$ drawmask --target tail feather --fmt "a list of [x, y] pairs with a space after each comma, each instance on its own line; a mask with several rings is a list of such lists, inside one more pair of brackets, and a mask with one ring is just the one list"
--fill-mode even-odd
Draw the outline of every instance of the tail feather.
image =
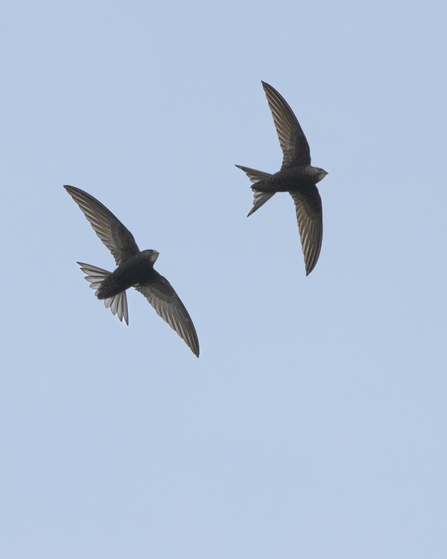
[[254, 183], [255, 183], [265, 179], [271, 176], [271, 174], [250, 168], [238, 165], [235, 166], [239, 168], [245, 172], [253, 184]]
[[[251, 186], [254, 193], [254, 203], [253, 207], [249, 213], [247, 217], [251, 215], [256, 211], [270, 199], [276, 192], [264, 192], [256, 190], [256, 186]], [[271, 174], [250, 168], [237, 165], [235, 166], [239, 168], [245, 172], [251, 181], [254, 185], [259, 182], [271, 176]]]
[[[114, 315], [118, 314], [119, 321], [125, 320], [128, 325], [129, 323], [126, 291], [121, 292], [104, 300], [105, 307], [110, 309]], [[95, 289], [97, 293], [103, 282], [111, 273], [111, 272], [105, 270], [85, 263], [77, 262], [81, 267], [81, 269], [86, 275], [85, 279], [90, 283], [90, 288]]]
[[271, 192], [264, 192], [256, 191], [252, 186], [252, 189], [254, 193], [254, 203], [253, 207], [247, 216], [248, 217], [254, 213], [256, 211], [263, 205], [272, 197], [274, 196], [275, 192], [269, 193]]

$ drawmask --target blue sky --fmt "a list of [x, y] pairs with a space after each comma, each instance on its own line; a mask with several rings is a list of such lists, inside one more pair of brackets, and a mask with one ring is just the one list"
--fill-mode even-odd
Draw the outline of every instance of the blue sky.
[[[444, 171], [447, 144], [445, 6], [443, 2], [295, 2], [129, 2], [5, 2], [2, 8], [0, 108], [3, 260], [3, 316], [0, 388], [0, 555], [9, 558], [195, 558], [440, 558], [446, 556], [447, 387], [446, 372], [446, 193]], [[94, 296], [75, 261], [113, 270], [113, 259], [61, 185], [71, 183], [98, 198], [132, 231], [140, 248], [160, 251], [155, 268], [172, 283], [195, 323], [202, 349], [199, 360], [134, 289], [128, 294], [130, 326], [122, 325]], [[235, 164], [275, 173], [283, 157], [260, 80], [274, 85], [292, 107], [310, 143], [313, 164], [330, 173], [318, 186], [323, 200], [324, 238], [319, 263], [307, 278], [291, 196], [278, 194], [253, 216], [250, 182]]]

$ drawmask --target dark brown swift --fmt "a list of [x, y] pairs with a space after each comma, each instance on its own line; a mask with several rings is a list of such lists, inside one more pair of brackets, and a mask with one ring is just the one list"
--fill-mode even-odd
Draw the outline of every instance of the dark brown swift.
[[97, 235], [111, 252], [118, 267], [113, 273], [85, 263], [78, 262], [83, 272], [87, 274], [85, 279], [91, 283], [90, 287], [96, 290], [96, 296], [104, 301], [107, 308], [111, 308], [113, 315], [117, 314], [120, 321], [125, 320], [129, 325], [126, 291], [131, 286], [144, 295], [157, 312], [177, 333], [186, 343], [195, 355], [199, 358], [199, 344], [197, 334], [192, 321], [185, 307], [168, 281], [152, 267], [160, 254], [155, 250], [148, 250], [140, 251], [131, 232], [101, 203], [89, 194], [75, 187], [66, 185], [64, 187], [79, 206], [92, 226]]
[[321, 249], [323, 231], [321, 199], [316, 184], [328, 174], [325, 170], [311, 166], [310, 149], [306, 138], [296, 117], [285, 99], [269, 84], [262, 82], [273, 117], [280, 143], [284, 156], [281, 170], [275, 174], [271, 174], [242, 166], [235, 165], [245, 172], [253, 184], [252, 189], [254, 193], [254, 205], [248, 216], [252, 214], [270, 199], [276, 192], [289, 192], [294, 200], [306, 268], [306, 275], [309, 275], [317, 263]]

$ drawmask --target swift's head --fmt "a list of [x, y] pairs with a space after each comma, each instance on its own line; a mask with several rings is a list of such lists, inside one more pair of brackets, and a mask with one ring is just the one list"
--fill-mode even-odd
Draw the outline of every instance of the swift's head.
[[145, 250], [141, 252], [148, 258], [151, 263], [154, 264], [158, 258], [159, 254], [156, 250]]
[[314, 174], [315, 180], [316, 183], [320, 182], [328, 174], [324, 169], [318, 168], [313, 167]]

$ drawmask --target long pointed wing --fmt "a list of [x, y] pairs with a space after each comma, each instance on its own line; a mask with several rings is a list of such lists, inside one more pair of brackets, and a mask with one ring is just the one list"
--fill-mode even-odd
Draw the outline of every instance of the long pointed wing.
[[296, 207], [296, 212], [305, 262], [306, 268], [306, 275], [310, 274], [314, 268], [318, 260], [321, 251], [323, 232], [322, 207], [321, 199], [317, 187], [313, 186], [309, 191], [304, 194], [295, 192], [290, 194], [294, 200]]
[[65, 185], [64, 187], [78, 205], [93, 228], [97, 235], [110, 251], [115, 259], [117, 266], [140, 252], [138, 247], [132, 234], [105, 206], [92, 196], [80, 189], [72, 186]]
[[299, 123], [291, 108], [285, 100], [273, 87], [266, 83], [262, 82], [273, 117], [281, 147], [284, 155], [282, 169], [296, 167], [303, 167], [311, 164], [310, 149], [307, 140]]
[[195, 328], [189, 314], [178, 296], [166, 278], [162, 276], [154, 270], [156, 278], [149, 283], [135, 285], [135, 289], [144, 295], [157, 312], [185, 342], [196, 356], [199, 357], [199, 342]]

